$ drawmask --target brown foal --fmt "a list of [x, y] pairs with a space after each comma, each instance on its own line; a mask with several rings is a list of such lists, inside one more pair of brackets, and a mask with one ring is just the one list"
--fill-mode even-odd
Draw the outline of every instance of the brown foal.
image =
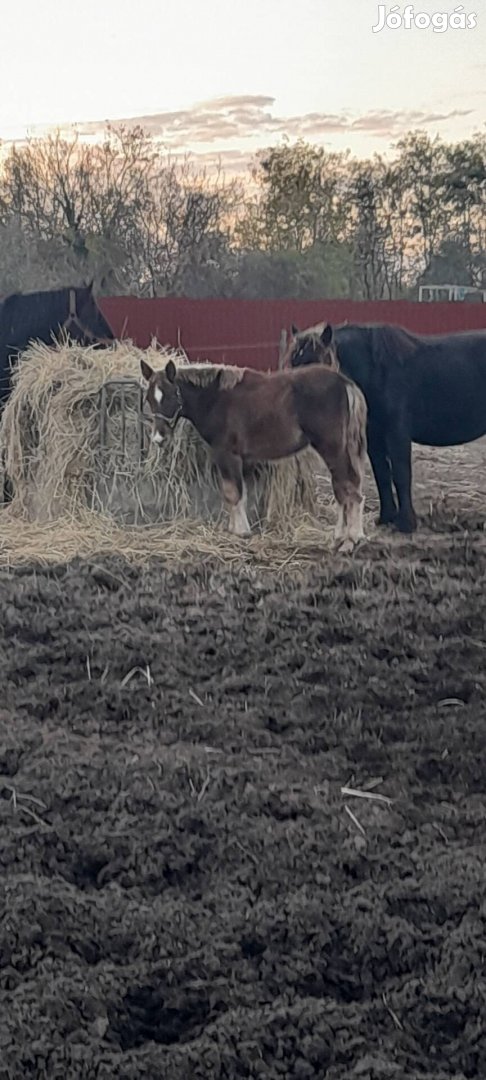
[[239, 536], [250, 535], [250, 529], [246, 509], [246, 492], [243, 474], [243, 464], [258, 464], [291, 456], [310, 446], [319, 454], [330, 471], [338, 512], [335, 536], [336, 544], [343, 552], [350, 551], [363, 536], [363, 487], [367, 450], [366, 437], [367, 411], [364, 397], [355, 384], [331, 368], [317, 365], [267, 374], [244, 368], [236, 374], [220, 369], [202, 383], [190, 366], [178, 369], [170, 359], [163, 370], [155, 371], [142, 359], [140, 368], [148, 386], [146, 398], [152, 412], [154, 441], [159, 444], [181, 417], [189, 420], [210, 448], [221, 478], [221, 489], [230, 514], [230, 531]]

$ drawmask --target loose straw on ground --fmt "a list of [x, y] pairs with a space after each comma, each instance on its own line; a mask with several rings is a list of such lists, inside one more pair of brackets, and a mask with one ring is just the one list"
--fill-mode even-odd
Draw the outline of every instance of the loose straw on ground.
[[221, 528], [190, 522], [182, 522], [160, 526], [121, 526], [109, 518], [89, 512], [71, 519], [63, 518], [47, 524], [21, 522], [9, 510], [0, 512], [0, 566], [7, 567], [35, 563], [45, 566], [81, 558], [91, 559], [117, 554], [133, 564], [144, 565], [155, 557], [174, 562], [182, 562], [191, 558], [218, 560], [227, 565], [248, 565], [280, 571], [329, 558], [333, 537], [332, 527], [316, 526], [312, 519], [305, 520], [286, 534], [270, 530], [241, 540], [230, 535]]

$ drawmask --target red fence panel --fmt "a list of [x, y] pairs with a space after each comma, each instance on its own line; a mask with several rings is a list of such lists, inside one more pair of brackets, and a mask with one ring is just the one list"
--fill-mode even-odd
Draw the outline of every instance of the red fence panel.
[[303, 301], [275, 300], [271, 301], [167, 299], [140, 299], [133, 297], [102, 298], [100, 305], [117, 337], [131, 338], [138, 347], [146, 348], [155, 337], [160, 344], [183, 348], [191, 361], [206, 360], [266, 370], [277, 368], [280, 334], [283, 327], [289, 332], [292, 322], [302, 329], [323, 321], [339, 324], [344, 322], [369, 323], [383, 322], [401, 326], [413, 332], [426, 334], [459, 332], [465, 330], [486, 329], [486, 304], [452, 303], [423, 303], [403, 301], [377, 301], [373, 302], [341, 300]]

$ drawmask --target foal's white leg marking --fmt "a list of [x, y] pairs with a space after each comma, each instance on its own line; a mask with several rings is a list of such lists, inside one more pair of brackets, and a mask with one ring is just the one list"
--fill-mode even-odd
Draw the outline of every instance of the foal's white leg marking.
[[339, 503], [336, 502], [337, 510], [337, 517], [334, 534], [334, 538], [336, 542], [340, 540], [343, 536], [344, 530], [344, 515], [343, 506]]
[[355, 522], [354, 529], [354, 538], [358, 541], [365, 539], [363, 518], [364, 510], [364, 498], [362, 495], [358, 504], [356, 502], [354, 511], [355, 515], [354, 522]]
[[222, 480], [222, 489], [224, 497], [229, 504], [229, 513], [230, 519], [229, 528], [229, 532], [238, 536], [246, 536], [250, 535], [251, 531], [246, 512], [247, 494], [245, 484], [243, 483], [242, 497], [235, 502], [234, 500], [237, 493], [237, 489], [235, 483], [227, 480]]
[[233, 531], [236, 536], [246, 536], [250, 535], [251, 531], [246, 511], [247, 495], [245, 484], [243, 482], [243, 490], [242, 497], [239, 501], [233, 508], [232, 512], [233, 522]]
[[345, 554], [351, 553], [358, 542], [364, 538], [363, 523], [363, 508], [364, 500], [362, 497], [359, 502], [353, 500], [347, 501], [344, 518], [346, 522], [344, 533], [341, 542], [338, 544], [340, 553]]
[[356, 524], [357, 526], [356, 518], [357, 504], [353, 501], [349, 500], [347, 508], [347, 527], [345, 531], [345, 538], [353, 540], [356, 532]]
[[345, 507], [345, 527], [341, 541], [339, 545], [339, 553], [344, 554], [351, 554], [355, 545], [354, 532], [355, 508], [355, 504], [346, 500]]
[[363, 523], [364, 505], [365, 501], [361, 483], [357, 492], [357, 498], [353, 500], [350, 506], [349, 520], [350, 524], [349, 533], [350, 537], [356, 542], [364, 539], [364, 527]]
[[163, 436], [157, 431], [155, 431], [152, 436], [152, 441], [157, 444], [161, 444], [163, 441]]

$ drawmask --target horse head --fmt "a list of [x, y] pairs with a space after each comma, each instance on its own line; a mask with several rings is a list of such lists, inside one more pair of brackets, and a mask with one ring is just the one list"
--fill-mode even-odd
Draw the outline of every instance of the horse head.
[[83, 345], [94, 344], [109, 346], [115, 340], [114, 335], [107, 321], [104, 317], [98, 305], [93, 292], [94, 281], [91, 281], [88, 285], [81, 287], [68, 289], [68, 315], [64, 322], [63, 327], [69, 336]]
[[147, 384], [146, 399], [152, 414], [152, 440], [158, 444], [162, 442], [165, 435], [173, 430], [182, 413], [183, 405], [182, 392], [177, 380], [177, 370], [173, 361], [169, 360], [164, 369], [155, 372], [142, 357], [141, 362], [142, 375]]
[[332, 370], [339, 371], [339, 365], [332, 325], [326, 324], [309, 328], [300, 332], [293, 323], [292, 328], [292, 337], [288, 351], [286, 366], [293, 368], [315, 364], [328, 367]]

